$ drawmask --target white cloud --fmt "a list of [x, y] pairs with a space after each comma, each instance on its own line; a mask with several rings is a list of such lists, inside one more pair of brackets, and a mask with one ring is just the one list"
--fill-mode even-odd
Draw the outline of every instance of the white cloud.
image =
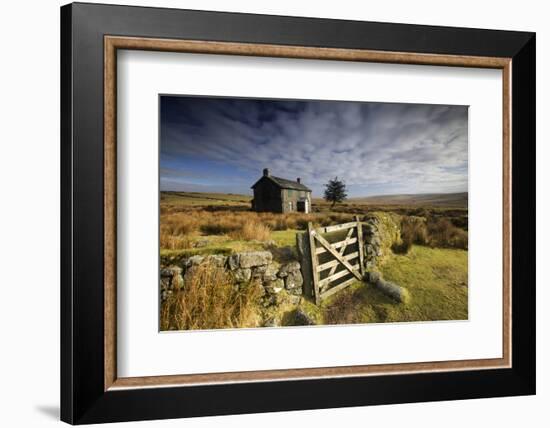
[[250, 100], [207, 99], [178, 97], [176, 101], [163, 105], [162, 140], [161, 148], [162, 162], [175, 162], [179, 159], [190, 158], [219, 163], [251, 175], [258, 175], [264, 167], [269, 167], [275, 175], [290, 178], [301, 177], [317, 194], [330, 177], [342, 177], [355, 195], [381, 193], [419, 193], [467, 191], [468, 140], [467, 107], [459, 106], [333, 102], [261, 102]]

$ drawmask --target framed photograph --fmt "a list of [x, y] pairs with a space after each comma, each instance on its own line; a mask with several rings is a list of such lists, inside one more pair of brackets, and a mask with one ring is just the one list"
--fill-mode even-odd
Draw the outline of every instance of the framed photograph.
[[535, 37], [533, 33], [75, 3], [61, 7], [61, 189], [62, 193], [61, 374], [61, 420], [75, 424], [535, 394]]

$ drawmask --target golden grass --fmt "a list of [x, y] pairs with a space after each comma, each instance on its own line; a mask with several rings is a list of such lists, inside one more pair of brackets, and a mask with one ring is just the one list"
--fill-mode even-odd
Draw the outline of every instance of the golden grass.
[[423, 217], [413, 216], [403, 216], [400, 224], [401, 238], [401, 242], [392, 247], [393, 251], [398, 254], [407, 254], [413, 245], [425, 245], [433, 247], [446, 248], [468, 249], [468, 232], [454, 225], [449, 219], [440, 217], [431, 217], [427, 219]]
[[433, 247], [455, 248], [468, 250], [468, 232], [453, 225], [453, 224], [448, 218], [439, 218], [428, 222], [429, 245]]
[[173, 250], [189, 249], [192, 245], [192, 237], [189, 235], [172, 235], [168, 233], [163, 233], [161, 229], [160, 240], [160, 246], [162, 249]]
[[269, 240], [271, 235], [271, 231], [269, 227], [259, 222], [249, 220], [244, 223], [241, 228], [229, 234], [234, 238], [249, 241], [252, 240], [265, 241]]
[[237, 287], [228, 273], [223, 269], [205, 263], [194, 267], [186, 275], [183, 289], [167, 299], [161, 306], [160, 318], [161, 330], [178, 330], [211, 329], [254, 327], [258, 324], [258, 303], [261, 293], [260, 285], [253, 283], [247, 284]]
[[253, 241], [269, 241], [275, 238], [272, 232], [303, 230], [307, 228], [308, 222], [312, 222], [315, 226], [325, 226], [351, 220], [351, 215], [316, 213], [311, 214], [297, 213], [280, 214], [276, 213], [260, 213], [235, 209], [222, 209], [218, 210], [190, 207], [174, 210], [161, 205], [160, 248], [167, 250], [182, 250], [194, 248], [194, 244], [201, 236], [226, 236], [232, 240]]
[[[162, 250], [191, 250], [219, 244], [214, 238], [221, 237], [232, 242], [240, 241], [244, 245], [253, 245], [255, 241], [264, 242], [275, 241], [278, 246], [280, 233], [293, 232], [288, 241], [294, 241], [295, 231], [305, 230], [309, 221], [316, 227], [333, 225], [353, 221], [355, 215], [363, 216], [377, 208], [365, 205], [349, 204], [342, 204], [337, 211], [331, 211], [326, 204], [314, 205], [315, 212], [307, 214], [303, 213], [259, 213], [250, 211], [248, 200], [241, 195], [171, 193], [161, 196], [161, 207], [160, 246]], [[455, 208], [451, 209], [418, 207], [393, 207], [387, 209], [401, 216], [401, 241], [393, 249], [396, 253], [405, 254], [409, 251], [412, 245], [425, 245], [436, 247], [468, 249], [467, 217], [467, 210]], [[194, 202], [201, 202], [205, 205], [198, 205]], [[236, 205], [225, 205], [230, 202]]]

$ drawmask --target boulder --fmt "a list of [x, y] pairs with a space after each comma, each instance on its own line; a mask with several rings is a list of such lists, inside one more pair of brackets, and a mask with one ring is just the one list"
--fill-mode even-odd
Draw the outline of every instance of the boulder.
[[186, 268], [190, 268], [201, 264], [204, 260], [205, 258], [204, 256], [196, 255], [187, 259], [185, 263]]
[[240, 263], [239, 260], [240, 259], [239, 254], [233, 254], [227, 257], [227, 267], [232, 271], [238, 268]]
[[167, 299], [173, 294], [172, 290], [164, 290], [162, 291], [161, 292], [161, 301], [163, 302]]
[[161, 289], [179, 289], [183, 287], [183, 279], [182, 275], [183, 269], [178, 266], [170, 266], [165, 268], [161, 269], [160, 273], [160, 277]]
[[276, 279], [277, 278], [277, 274], [280, 268], [280, 266], [277, 262], [273, 262], [266, 266], [266, 268], [264, 274], [264, 280], [268, 281], [272, 281]]
[[171, 266], [163, 268], [160, 271], [160, 277], [163, 278], [167, 278], [171, 279], [174, 274], [181, 274], [182, 270], [180, 267], [176, 266]]
[[385, 294], [394, 300], [401, 303], [408, 303], [410, 300], [410, 295], [407, 289], [391, 282], [383, 280], [382, 278], [379, 278], [375, 284], [376, 287]]
[[283, 279], [278, 278], [272, 281], [267, 281], [264, 283], [264, 287], [266, 291], [270, 294], [277, 294], [283, 290], [284, 288], [284, 283]]
[[215, 255], [210, 255], [206, 257], [206, 262], [209, 263], [214, 266], [217, 267], [221, 268], [225, 266], [226, 261], [227, 257], [223, 255], [217, 254]]
[[263, 266], [259, 266], [251, 268], [251, 277], [256, 280], [263, 281], [264, 275], [267, 268], [267, 265], [261, 265]]
[[233, 271], [233, 277], [235, 281], [235, 282], [239, 283], [246, 282], [250, 281], [251, 277], [251, 273], [252, 273], [250, 268], [240, 268]]
[[174, 290], [178, 290], [184, 287], [184, 282], [183, 277], [180, 272], [180, 274], [176, 274], [172, 277], [171, 284], [171, 289]]
[[289, 273], [294, 273], [292, 272], [300, 271], [300, 265], [297, 261], [293, 261], [282, 266], [278, 272], [278, 276], [282, 278], [286, 277]]
[[373, 271], [371, 271], [367, 273], [368, 282], [373, 283], [371, 284], [376, 284], [377, 281], [381, 279], [381, 276], [379, 272]]
[[160, 281], [160, 287], [161, 291], [164, 291], [169, 289], [170, 287], [171, 276], [170, 278], [161, 276]]
[[267, 251], [258, 251], [254, 252], [249, 252], [241, 253], [239, 259], [239, 264], [241, 268], [249, 268], [269, 264], [272, 260], [272, 256], [271, 252]]
[[288, 274], [285, 278], [285, 287], [290, 293], [295, 294], [302, 294], [303, 277], [300, 271], [293, 271], [288, 273]]

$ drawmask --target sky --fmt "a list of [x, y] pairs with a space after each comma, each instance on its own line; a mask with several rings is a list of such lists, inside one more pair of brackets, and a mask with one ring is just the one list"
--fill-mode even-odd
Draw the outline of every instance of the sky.
[[272, 175], [293, 180], [300, 176], [302, 183], [313, 189], [313, 197], [321, 197], [326, 183], [335, 176], [345, 181], [349, 197], [377, 195], [466, 192], [468, 185], [468, 106], [327, 101], [276, 100], [177, 96], [162, 95], [160, 99], [160, 190], [253, 194], [250, 188], [261, 176], [263, 168], [269, 168]]

